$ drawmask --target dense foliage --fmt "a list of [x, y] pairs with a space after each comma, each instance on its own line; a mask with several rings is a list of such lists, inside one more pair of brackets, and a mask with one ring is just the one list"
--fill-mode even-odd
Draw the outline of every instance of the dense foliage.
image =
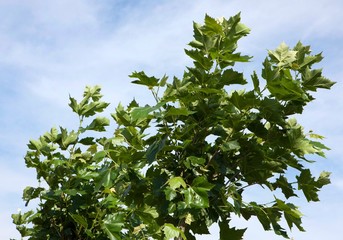
[[[293, 49], [282, 43], [275, 51], [268, 51], [260, 77], [255, 71], [248, 86], [252, 90], [234, 90], [234, 84], [243, 85], [248, 83], [243, 74], [233, 69], [236, 62], [249, 62], [250, 57], [236, 52], [238, 40], [249, 33], [249, 29], [240, 22], [240, 15], [227, 19], [216, 20], [206, 15], [204, 25], [194, 24], [194, 39], [185, 53], [194, 60], [194, 67], [188, 67], [181, 79], [175, 77], [169, 82], [166, 76], [161, 78], [149, 77], [143, 72], [134, 72], [130, 77], [134, 79], [133, 83], [146, 86], [156, 100], [156, 104], [142, 106], [134, 100], [126, 107], [119, 104], [112, 115], [116, 127], [114, 132], [109, 132], [110, 119], [99, 115], [110, 104], [103, 102], [99, 86], [86, 87], [81, 102], [71, 97], [69, 107], [78, 115], [80, 124], [78, 129], [53, 128], [38, 139], [30, 141], [25, 159], [27, 167], [36, 169], [40, 187], [25, 187], [23, 198], [27, 205], [33, 199], [39, 199], [38, 209], [13, 215], [13, 220], [22, 236], [27, 236], [31, 239], [186, 239], [195, 239], [195, 234], [209, 234], [208, 227], [215, 223], [219, 223], [220, 239], [242, 239], [245, 229], [237, 229], [230, 225], [231, 215], [237, 215], [246, 219], [257, 217], [265, 230], [274, 230], [276, 234], [287, 237], [287, 231], [278, 223], [284, 218], [290, 229], [295, 226], [302, 231], [300, 210], [288, 200], [302, 193], [308, 201], [318, 201], [318, 191], [329, 182], [329, 172], [324, 172], [317, 177], [313, 177], [308, 166], [310, 153], [322, 156], [327, 148], [320, 141], [322, 137], [311, 132], [306, 133], [294, 118], [294, 114], [301, 114], [305, 106], [314, 99], [310, 93], [320, 88], [329, 89], [334, 83], [322, 76], [321, 69], [313, 69], [313, 65], [323, 60], [321, 54], [312, 55], [309, 47], [298, 43]], [[269, 203], [248, 202], [244, 200], [244, 190], [256, 184], [276, 193]]]

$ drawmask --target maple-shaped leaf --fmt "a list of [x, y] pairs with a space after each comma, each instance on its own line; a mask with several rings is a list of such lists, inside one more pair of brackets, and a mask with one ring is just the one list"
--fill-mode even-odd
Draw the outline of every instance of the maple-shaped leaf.
[[282, 42], [276, 49], [277, 50], [269, 50], [268, 52], [269, 56], [273, 62], [277, 64], [278, 67], [290, 66], [293, 62], [295, 62], [297, 58], [296, 57], [297, 51], [291, 50], [290, 49], [286, 44], [287, 43]]

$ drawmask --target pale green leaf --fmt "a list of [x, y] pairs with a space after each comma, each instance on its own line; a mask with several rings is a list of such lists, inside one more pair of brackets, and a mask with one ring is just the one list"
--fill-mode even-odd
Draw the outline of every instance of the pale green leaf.
[[271, 50], [268, 51], [268, 53], [272, 61], [276, 63], [278, 67], [289, 66], [294, 62], [295, 62], [297, 58], [296, 57], [297, 51], [290, 50], [288, 46], [283, 42], [277, 47], [277, 49], [273, 51]]
[[163, 227], [163, 230], [165, 237], [164, 239], [167, 240], [173, 239], [177, 237], [179, 237], [180, 233], [180, 230], [172, 224], [169, 223], [165, 223]]
[[102, 227], [105, 232], [106, 232], [108, 237], [112, 240], [121, 240], [120, 234], [119, 234], [123, 227], [125, 223], [125, 214], [123, 213], [117, 213], [113, 214], [107, 215], [102, 224]]
[[186, 184], [182, 177], [173, 177], [169, 179], [168, 182], [168, 183], [171, 188], [171, 189], [175, 190], [181, 187], [182, 186], [184, 188], [186, 188]]

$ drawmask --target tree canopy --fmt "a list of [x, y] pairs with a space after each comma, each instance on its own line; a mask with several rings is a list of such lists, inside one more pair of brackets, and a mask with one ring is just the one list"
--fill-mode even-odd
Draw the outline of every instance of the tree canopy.
[[[305, 132], [303, 127], [295, 119], [295, 114], [302, 114], [305, 106], [315, 98], [310, 94], [320, 88], [329, 89], [335, 83], [322, 76], [322, 70], [312, 67], [323, 59], [321, 54], [312, 54], [310, 48], [299, 42], [292, 48], [283, 43], [274, 50], [269, 50], [260, 75], [254, 71], [248, 81], [241, 72], [234, 70], [236, 62], [248, 62], [252, 58], [237, 52], [238, 41], [249, 33], [250, 29], [240, 22], [240, 14], [229, 18], [215, 19], [206, 14], [204, 25], [194, 23], [194, 38], [185, 52], [193, 61], [194, 65], [186, 68], [182, 78], [174, 77], [170, 81], [166, 75], [160, 78], [146, 75], [143, 71], [131, 73], [132, 83], [145, 86], [157, 102], [152, 105], [143, 105], [134, 100], [126, 107], [119, 103], [111, 115], [112, 119], [100, 115], [110, 104], [103, 101], [100, 86], [86, 86], [81, 101], [70, 97], [69, 106], [78, 117], [79, 125], [78, 129], [53, 128], [36, 140], [30, 140], [25, 158], [26, 167], [36, 169], [39, 187], [28, 186], [24, 189], [23, 198], [27, 205], [31, 200], [38, 199], [38, 209], [12, 215], [13, 220], [22, 236], [32, 239], [195, 239], [195, 234], [209, 234], [208, 227], [217, 222], [220, 230], [220, 239], [240, 240], [246, 229], [237, 229], [229, 223], [233, 215], [249, 219], [255, 216], [265, 229], [288, 238], [287, 231], [280, 223], [283, 218], [290, 229], [295, 227], [303, 232], [301, 211], [291, 201], [294, 196], [304, 195], [307, 201], [319, 201], [318, 192], [323, 186], [330, 183], [329, 173], [324, 171], [318, 176], [313, 176], [309, 167], [311, 155], [325, 156], [324, 151], [329, 149], [321, 141], [323, 137], [312, 132]], [[245, 189], [258, 185], [277, 193], [269, 203], [245, 201], [244, 194]], [[247, 85], [247, 90], [234, 90], [236, 85]], [[116, 130], [108, 130], [112, 120]]]

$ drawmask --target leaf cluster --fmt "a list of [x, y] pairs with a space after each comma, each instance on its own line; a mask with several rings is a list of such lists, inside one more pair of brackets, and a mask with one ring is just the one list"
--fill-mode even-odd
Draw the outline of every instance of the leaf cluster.
[[[295, 226], [302, 231], [301, 214], [298, 207], [287, 201], [302, 192], [308, 201], [318, 201], [318, 191], [329, 182], [329, 172], [324, 172], [316, 179], [304, 163], [312, 162], [307, 158], [312, 153], [323, 157], [327, 147], [320, 142], [322, 137], [311, 132], [307, 134], [294, 118], [314, 98], [309, 94], [319, 88], [330, 88], [334, 83], [323, 77], [321, 69], [313, 69], [313, 64], [320, 62], [322, 58], [321, 54], [311, 55], [310, 47], [298, 43], [292, 50], [283, 43], [274, 51], [269, 51], [263, 65], [261, 78], [254, 72], [251, 77], [251, 90], [231, 90], [235, 84], [243, 85], [248, 83], [242, 73], [233, 69], [236, 62], [249, 62], [250, 57], [237, 52], [237, 41], [248, 34], [250, 30], [240, 22], [240, 14], [230, 18], [217, 20], [206, 15], [204, 25], [194, 23], [194, 39], [185, 52], [194, 62], [193, 68], [188, 66], [181, 79], [174, 77], [170, 82], [165, 75], [161, 78], [149, 77], [143, 72], [134, 72], [130, 77], [134, 78], [133, 83], [146, 86], [156, 100], [156, 104], [142, 106], [134, 100], [126, 107], [119, 104], [111, 115], [116, 124], [116, 131], [108, 133], [109, 118], [98, 116], [109, 104], [101, 100], [100, 86], [86, 87], [82, 100], [78, 102], [71, 96], [69, 105], [79, 118], [80, 124], [78, 129], [70, 131], [61, 127], [52, 129], [37, 140], [30, 140], [25, 160], [27, 167], [35, 168], [41, 186], [25, 188], [23, 198], [27, 204], [34, 199], [39, 199], [38, 210], [12, 215], [13, 220], [23, 237], [27, 236], [32, 239], [195, 239], [195, 234], [209, 234], [208, 228], [214, 223], [219, 223], [220, 239], [242, 239], [245, 229], [237, 229], [229, 225], [233, 214], [248, 219], [255, 216], [266, 230], [273, 230], [276, 234], [288, 237], [287, 232], [279, 223], [284, 217], [290, 229]], [[244, 197], [245, 189], [258, 184], [272, 192], [280, 190], [284, 198], [273, 197], [270, 203], [245, 202]], [[103, 138], [92, 137], [91, 132], [104, 132]], [[293, 180], [288, 179], [289, 169], [297, 173]], [[84, 125], [84, 119], [88, 119], [91, 124]]]

